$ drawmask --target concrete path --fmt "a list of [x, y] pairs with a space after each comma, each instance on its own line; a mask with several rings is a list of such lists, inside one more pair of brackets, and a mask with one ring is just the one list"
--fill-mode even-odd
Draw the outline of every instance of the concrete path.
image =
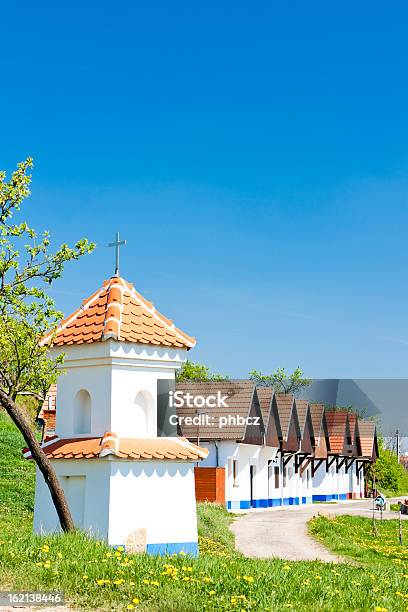
[[[276, 510], [252, 511], [239, 518], [232, 524], [231, 529], [235, 536], [236, 548], [246, 556], [250, 557], [265, 558], [276, 557], [291, 560], [319, 560], [329, 562], [338, 562], [342, 560], [308, 535], [307, 523], [313, 516], [322, 515], [334, 515], [345, 514], [372, 517], [372, 500], [355, 500], [330, 504], [315, 504], [308, 506], [292, 507]], [[383, 519], [397, 518], [398, 514], [394, 512], [383, 512]]]

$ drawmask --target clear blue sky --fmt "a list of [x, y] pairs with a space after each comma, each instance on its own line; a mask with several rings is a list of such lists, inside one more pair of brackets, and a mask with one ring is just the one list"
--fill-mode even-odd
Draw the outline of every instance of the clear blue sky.
[[113, 271], [113, 252], [105, 247], [117, 228], [129, 242], [123, 253], [122, 274], [182, 328], [196, 336], [199, 343], [190, 356], [232, 376], [245, 376], [251, 368], [271, 370], [278, 366], [301, 367], [312, 377], [404, 377], [408, 375], [408, 207], [408, 110], [407, 4], [401, 1], [386, 5], [382, 2], [181, 2], [76, 2], [3, 3], [0, 54], [1, 96], [0, 167], [9, 170], [28, 154], [35, 158], [34, 180], [27, 215], [36, 228], [49, 228], [56, 243], [87, 236], [99, 245], [91, 257], [71, 266], [53, 291], [59, 307], [69, 313]]

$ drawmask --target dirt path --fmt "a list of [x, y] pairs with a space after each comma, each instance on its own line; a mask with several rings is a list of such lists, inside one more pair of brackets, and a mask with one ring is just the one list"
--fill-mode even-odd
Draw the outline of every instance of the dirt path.
[[[231, 529], [235, 535], [236, 548], [246, 556], [250, 557], [265, 558], [276, 557], [291, 560], [320, 560], [328, 562], [338, 562], [342, 560], [308, 535], [307, 524], [310, 519], [318, 514], [327, 515], [349, 514], [370, 517], [372, 512], [372, 502], [364, 500], [330, 504], [315, 504], [311, 506], [286, 508], [281, 510], [269, 510], [247, 513], [232, 524]], [[384, 512], [384, 519], [397, 518], [397, 513]]]

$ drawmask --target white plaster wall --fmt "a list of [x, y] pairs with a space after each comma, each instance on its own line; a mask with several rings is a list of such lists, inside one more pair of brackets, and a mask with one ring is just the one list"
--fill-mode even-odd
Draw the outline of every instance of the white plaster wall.
[[261, 447], [258, 458], [257, 472], [255, 482], [255, 499], [271, 499], [276, 493], [278, 490], [273, 489], [273, 482], [274, 478], [272, 474], [272, 482], [269, 484], [268, 467], [269, 461], [274, 460], [278, 449], [270, 447]]
[[[268, 492], [267, 499], [280, 499], [282, 496], [282, 469], [281, 460], [279, 455], [277, 455], [277, 448], [276, 451], [275, 456], [271, 458], [271, 476], [268, 483]], [[275, 466], [279, 468], [279, 486], [275, 488], [275, 481], [274, 470]]]
[[337, 493], [337, 482], [335, 482], [334, 473], [334, 468], [332, 465], [329, 469], [329, 472], [326, 472], [326, 462], [323, 462], [316, 471], [313, 480], [313, 495], [332, 495], [333, 493]]
[[[80, 459], [76, 460], [52, 460], [55, 472], [65, 490], [65, 476], [85, 476], [84, 520], [82, 528], [97, 538], [106, 539], [108, 534], [109, 491], [110, 473], [110, 465], [108, 461]], [[36, 476], [35, 507], [34, 514], [34, 531], [38, 533], [50, 533], [60, 531], [59, 520], [53, 504], [49, 490], [37, 467]]]
[[337, 477], [338, 479], [338, 494], [340, 495], [344, 495], [348, 493], [349, 491], [349, 476], [346, 472], [345, 470], [345, 466], [343, 465], [340, 469]]
[[110, 461], [110, 482], [109, 529], [108, 544], [115, 545], [124, 544], [129, 533], [141, 528], [147, 529], [147, 544], [197, 542], [197, 528], [194, 474], [194, 464], [185, 462], [139, 462], [137, 461]]
[[[64, 372], [58, 380], [58, 409], [56, 419], [56, 432], [62, 439], [75, 435], [74, 418], [74, 403], [76, 395], [82, 389], [87, 390], [91, 397], [91, 435], [101, 436], [107, 431], [113, 431], [123, 437], [157, 436], [157, 379], [174, 378], [175, 372], [186, 359], [187, 350], [159, 348], [110, 340], [86, 345], [59, 347], [52, 348], [50, 352], [52, 356], [65, 352], [65, 363], [61, 368]], [[149, 408], [147, 417], [148, 427], [142, 426], [137, 414], [138, 408], [135, 402], [138, 392], [144, 392]]]
[[298, 474], [295, 473], [295, 461], [293, 456], [286, 465], [286, 483], [284, 487], [283, 470], [283, 466], [281, 462], [281, 497], [284, 498], [296, 497], [299, 496], [299, 481]]
[[[305, 469], [301, 476], [300, 469], [298, 473], [299, 489], [299, 497], [301, 498], [306, 497], [309, 502], [313, 494], [313, 483], [311, 473], [311, 465], [309, 464]], [[302, 503], [302, 499], [300, 499], [300, 503]]]
[[[277, 448], [239, 443], [232, 441], [218, 441], [218, 466], [217, 465], [216, 447], [214, 442], [200, 443], [201, 446], [209, 450], [209, 456], [199, 464], [203, 467], [225, 467], [226, 473], [226, 501], [233, 501], [250, 500], [250, 465], [255, 466], [254, 489], [253, 491], [254, 499], [268, 499], [268, 461], [276, 457]], [[233, 482], [232, 465], [232, 459], [238, 460], [238, 472], [235, 486]]]
[[87, 390], [91, 397], [91, 428], [90, 435], [101, 436], [107, 431], [111, 431], [111, 421], [110, 410], [112, 386], [111, 381], [111, 369], [108, 365], [95, 367], [73, 368], [65, 367], [66, 374], [60, 376], [58, 383], [58, 409], [56, 413], [56, 433], [60, 438], [81, 437], [75, 433], [74, 420], [74, 405], [76, 394], [81, 390]]

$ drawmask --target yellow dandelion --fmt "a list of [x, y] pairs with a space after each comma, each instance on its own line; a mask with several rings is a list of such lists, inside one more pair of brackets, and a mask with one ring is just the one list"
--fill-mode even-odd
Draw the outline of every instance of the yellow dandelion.
[[209, 592], [209, 596], [210, 594], [211, 596], [215, 594], [215, 590], [210, 590]]
[[132, 602], [137, 605], [138, 603], [139, 605], [140, 601], [138, 598], [134, 598], [133, 597]]

